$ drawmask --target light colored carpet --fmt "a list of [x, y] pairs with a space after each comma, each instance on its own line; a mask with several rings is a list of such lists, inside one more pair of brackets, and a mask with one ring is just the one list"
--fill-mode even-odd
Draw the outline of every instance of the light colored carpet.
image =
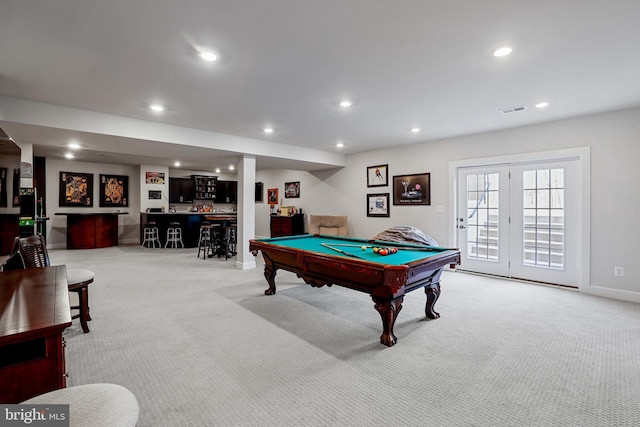
[[457, 273], [444, 273], [441, 296], [436, 306], [442, 318], [429, 321], [424, 319], [425, 292], [415, 291], [407, 296], [395, 328], [399, 343], [389, 349], [378, 342], [382, 323], [368, 295], [337, 287], [311, 288], [290, 273], [278, 271], [276, 296], [262, 295], [267, 286], [260, 255], [259, 269], [242, 271], [235, 268], [235, 259], [197, 259], [195, 250], [143, 249], [133, 246], [78, 251], [50, 250], [51, 263], [94, 270], [97, 278], [90, 288], [91, 333], [83, 334], [77, 321], [65, 332], [69, 385], [103, 382], [118, 383], [130, 389], [140, 401], [140, 426], [349, 426], [382, 425], [427, 426], [640, 426], [640, 305], [584, 295], [568, 290]]

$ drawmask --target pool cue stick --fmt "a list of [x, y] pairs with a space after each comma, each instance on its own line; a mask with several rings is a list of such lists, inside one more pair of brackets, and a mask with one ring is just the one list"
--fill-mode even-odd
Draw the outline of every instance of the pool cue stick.
[[[375, 246], [369, 245], [365, 245], [347, 244], [339, 244], [335, 243], [330, 246], [334, 246], [351, 247], [355, 247], [360, 248], [364, 247], [368, 248], [372, 248]], [[325, 245], [324, 242], [323, 245]]]
[[[434, 247], [420, 247], [398, 246], [395, 244], [393, 244], [397, 242], [378, 242], [382, 244], [375, 246], [377, 245], [367, 245], [345, 244], [341, 244], [335, 243], [331, 245], [333, 246], [352, 247], [356, 247], [361, 248], [363, 247], [370, 248], [383, 246], [381, 247], [391, 247], [399, 249], [397, 250], [418, 251], [428, 251], [428, 252], [440, 250], [444, 250], [444, 248]], [[328, 244], [322, 244], [328, 247]]]
[[357, 255], [346, 252], [338, 248], [333, 247], [325, 243], [321, 243], [321, 245], [330, 249], [348, 256], [360, 259], [362, 259], [362, 257], [357, 256]]

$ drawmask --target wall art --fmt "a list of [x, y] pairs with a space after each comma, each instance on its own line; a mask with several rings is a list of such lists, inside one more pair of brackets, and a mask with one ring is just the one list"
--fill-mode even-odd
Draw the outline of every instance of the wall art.
[[100, 177], [100, 202], [99, 200], [100, 207], [128, 207], [128, 176], [114, 175], [105, 175], [101, 174]]
[[72, 172], [60, 172], [59, 191], [59, 206], [64, 207], [93, 207], [93, 174]]
[[388, 164], [384, 165], [371, 166], [367, 167], [367, 186], [369, 187], [388, 186]]
[[393, 177], [393, 205], [430, 205], [430, 173], [394, 176]]
[[367, 217], [390, 217], [389, 203], [390, 193], [380, 193], [378, 194], [367, 194]]
[[300, 183], [299, 181], [297, 182], [286, 182], [285, 185], [285, 198], [299, 198], [300, 196]]

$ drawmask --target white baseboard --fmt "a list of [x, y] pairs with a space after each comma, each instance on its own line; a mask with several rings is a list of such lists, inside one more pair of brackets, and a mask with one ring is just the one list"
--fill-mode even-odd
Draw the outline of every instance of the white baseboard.
[[586, 286], [580, 288], [580, 292], [587, 294], [621, 300], [633, 302], [640, 303], [640, 293], [631, 291], [622, 290], [603, 287], [597, 286]]
[[254, 269], [256, 268], [256, 262], [254, 261], [244, 262], [244, 263], [240, 261], [236, 261], [236, 267], [241, 270]]

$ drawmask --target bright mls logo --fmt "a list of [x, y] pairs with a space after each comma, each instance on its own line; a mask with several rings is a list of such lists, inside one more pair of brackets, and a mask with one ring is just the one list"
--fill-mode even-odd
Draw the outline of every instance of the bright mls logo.
[[69, 404], [43, 405], [31, 405], [27, 404], [19, 405], [0, 405], [1, 412], [0, 415], [0, 427], [9, 426], [20, 426], [29, 425], [41, 427], [69, 427]]

